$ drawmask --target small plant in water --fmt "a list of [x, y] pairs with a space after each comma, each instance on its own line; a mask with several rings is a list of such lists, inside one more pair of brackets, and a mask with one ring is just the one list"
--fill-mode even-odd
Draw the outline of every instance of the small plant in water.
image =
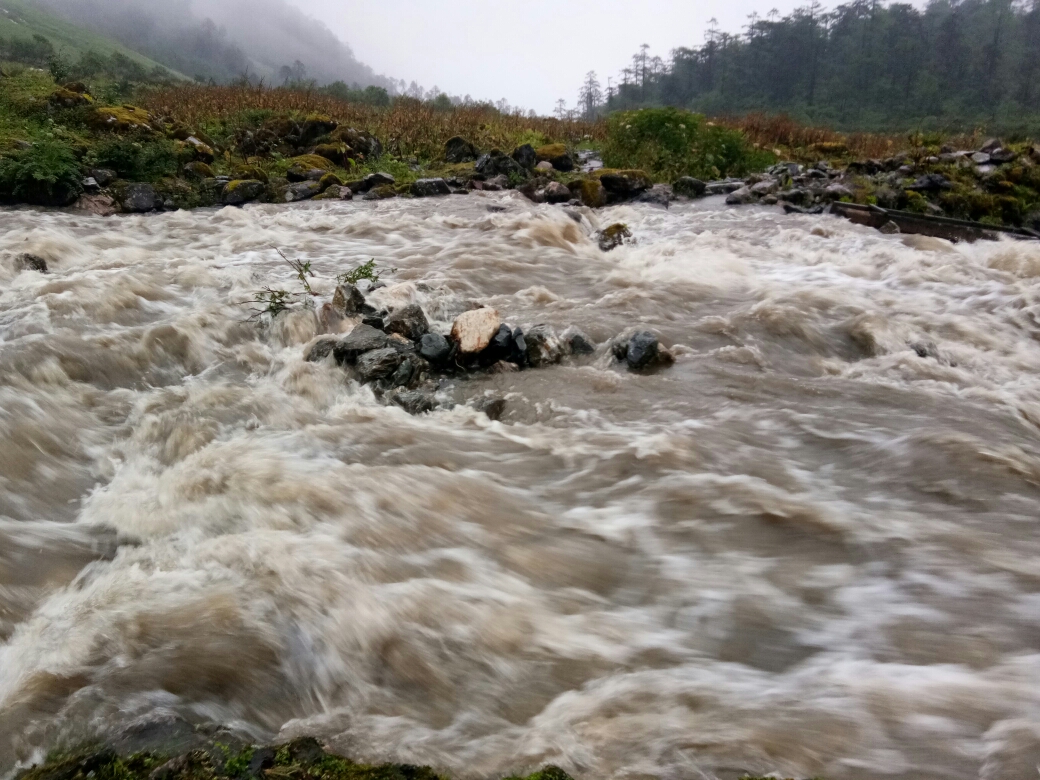
[[308, 277], [314, 277], [310, 261], [291, 260], [285, 256], [280, 249], [275, 248], [275, 250], [290, 267], [297, 273], [297, 277], [303, 286], [306, 292], [311, 295], [316, 295], [309, 284]]
[[392, 268], [388, 269], [378, 269], [374, 258], [347, 272], [336, 277], [339, 284], [347, 284], [356, 285], [360, 280], [365, 279], [374, 284], [379, 281], [380, 277], [385, 273], [396, 273], [396, 269]]

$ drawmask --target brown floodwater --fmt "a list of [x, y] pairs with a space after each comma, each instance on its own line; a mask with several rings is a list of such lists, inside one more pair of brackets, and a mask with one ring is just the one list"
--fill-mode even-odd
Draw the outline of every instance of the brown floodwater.
[[[726, 209], [714, 199], [663, 210], [649, 205], [570, 214], [505, 193], [444, 199], [254, 207], [107, 219], [32, 210], [0, 211], [0, 775], [57, 745], [111, 738], [154, 721], [220, 725], [265, 742], [309, 733], [358, 758], [428, 763], [463, 777], [488, 778], [556, 762], [579, 778], [734, 778], [743, 772], [895, 780], [1036, 778], [1040, 745], [1040, 243], [950, 244], [933, 238], [886, 236], [830, 217], [788, 216], [765, 208]], [[263, 286], [299, 288], [273, 247], [312, 263], [314, 290], [329, 297], [336, 275], [371, 258], [396, 270], [370, 298], [383, 306], [418, 301], [440, 331], [474, 301], [493, 306], [513, 325], [579, 326], [602, 345], [597, 354], [539, 370], [455, 379], [440, 390], [456, 407], [417, 417], [387, 406], [333, 365], [307, 363], [291, 329], [258, 329], [242, 304]], [[614, 364], [604, 342], [632, 326], [653, 330], [678, 356], [673, 368], [634, 375]], [[638, 242], [604, 254], [595, 245], [596, 227], [624, 220]], [[465, 404], [491, 392], [508, 398], [504, 418], [494, 422]], [[15, 272], [12, 258], [25, 250], [45, 257], [52, 273]]]

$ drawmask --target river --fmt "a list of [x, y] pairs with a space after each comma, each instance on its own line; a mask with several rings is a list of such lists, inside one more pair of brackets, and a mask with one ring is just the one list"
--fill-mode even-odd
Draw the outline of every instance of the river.
[[[356, 758], [427, 763], [469, 779], [558, 764], [580, 778], [733, 778], [745, 771], [832, 778], [1017, 780], [1037, 776], [1040, 736], [1040, 243], [990, 242], [955, 245], [926, 237], [888, 236], [831, 217], [787, 216], [768, 208], [727, 209], [714, 199], [671, 207], [627, 206], [576, 214], [493, 193], [443, 199], [271, 206], [102, 219], [68, 213], [4, 210], [0, 224], [0, 774], [60, 746], [171, 720], [220, 725], [263, 742], [309, 733]], [[333, 365], [304, 362], [303, 349], [260, 332], [243, 304], [261, 287], [297, 284], [273, 248], [312, 263], [314, 290], [331, 296], [335, 276], [371, 258], [394, 271], [371, 299], [387, 305], [418, 301], [441, 331], [473, 300], [495, 307], [510, 324], [580, 325], [600, 345], [632, 325], [655, 331], [677, 356], [673, 367], [642, 375], [615, 365], [607, 349], [551, 368], [457, 379], [441, 390], [459, 405], [417, 417], [384, 405]], [[601, 253], [593, 229], [618, 220], [628, 224], [637, 243]], [[465, 405], [490, 391], [508, 398], [500, 422]], [[47, 259], [51, 273], [15, 272], [12, 257], [27, 250]]]

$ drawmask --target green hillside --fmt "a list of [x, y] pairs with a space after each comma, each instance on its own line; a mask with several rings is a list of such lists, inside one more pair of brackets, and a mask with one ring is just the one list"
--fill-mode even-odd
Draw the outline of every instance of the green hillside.
[[48, 39], [56, 50], [69, 59], [78, 59], [86, 52], [91, 51], [104, 57], [110, 57], [114, 54], [121, 54], [149, 71], [158, 67], [179, 78], [184, 78], [182, 75], [106, 37], [89, 31], [51, 15], [27, 0], [0, 0], [0, 39], [28, 41], [35, 35], [41, 35]]

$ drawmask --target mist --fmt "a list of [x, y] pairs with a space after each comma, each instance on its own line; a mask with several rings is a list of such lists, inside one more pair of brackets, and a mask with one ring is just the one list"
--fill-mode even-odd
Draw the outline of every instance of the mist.
[[349, 84], [392, 86], [391, 80], [379, 75], [355, 57], [351, 49], [324, 25], [282, 0], [169, 0], [160, 4], [146, 0], [38, 0], [40, 4], [72, 21], [114, 38], [189, 77], [225, 81], [246, 75], [273, 83], [279, 82], [281, 68], [299, 62], [304, 65], [306, 77], [324, 83], [341, 80]]

